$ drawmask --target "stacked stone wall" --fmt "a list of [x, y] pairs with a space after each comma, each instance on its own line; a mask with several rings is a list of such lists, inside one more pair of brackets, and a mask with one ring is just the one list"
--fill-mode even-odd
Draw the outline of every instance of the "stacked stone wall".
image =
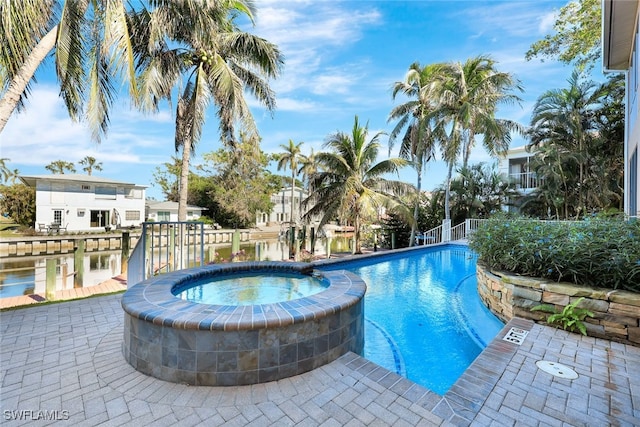
[[506, 272], [490, 270], [479, 263], [477, 269], [478, 291], [483, 302], [493, 313], [506, 322], [515, 317], [530, 319], [540, 323], [544, 322], [548, 314], [538, 311], [531, 311], [532, 307], [542, 304], [554, 304], [558, 311], [579, 298], [585, 297], [578, 307], [586, 308], [594, 313], [594, 318], [587, 317], [584, 322], [587, 330], [587, 335], [624, 343], [640, 346], [640, 295], [629, 291], [587, 287], [564, 282], [551, 282], [545, 279], [517, 276]]

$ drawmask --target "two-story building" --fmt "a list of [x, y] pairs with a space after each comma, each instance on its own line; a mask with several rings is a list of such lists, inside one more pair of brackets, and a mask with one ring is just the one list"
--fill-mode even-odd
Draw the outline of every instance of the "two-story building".
[[54, 175], [20, 176], [20, 180], [28, 186], [35, 188], [36, 198], [36, 217], [34, 228], [38, 231], [95, 231], [123, 227], [137, 227], [144, 221], [145, 209], [145, 186], [122, 182], [91, 175], [71, 174], [53, 174]]
[[271, 213], [262, 212], [258, 212], [256, 216], [256, 226], [278, 225], [283, 223], [296, 222], [302, 213], [300, 211], [301, 202], [307, 197], [307, 193], [302, 188], [295, 186], [293, 189], [293, 221], [291, 217], [291, 187], [286, 187], [271, 196], [271, 201], [274, 205]]
[[624, 180], [624, 208], [626, 215], [640, 217], [640, 187], [639, 183], [640, 175], [640, 165], [638, 161], [640, 142], [640, 48], [640, 0], [603, 0], [603, 9], [602, 13], [603, 25], [602, 37], [603, 67], [606, 72], [624, 72], [626, 79], [625, 102], [625, 130], [624, 159], [625, 163]]

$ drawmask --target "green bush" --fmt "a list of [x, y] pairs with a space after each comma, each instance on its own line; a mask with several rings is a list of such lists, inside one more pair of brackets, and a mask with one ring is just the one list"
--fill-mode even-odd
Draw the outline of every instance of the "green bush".
[[470, 246], [479, 256], [481, 262], [493, 269], [510, 271], [517, 274], [587, 285], [640, 292], [640, 221], [627, 221], [596, 218], [573, 222], [556, 222], [509, 218], [500, 216], [487, 220], [474, 232], [470, 239]]

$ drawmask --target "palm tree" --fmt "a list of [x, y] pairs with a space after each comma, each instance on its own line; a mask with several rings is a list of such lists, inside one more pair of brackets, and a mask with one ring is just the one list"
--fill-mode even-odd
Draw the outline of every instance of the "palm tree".
[[304, 203], [311, 208], [305, 213], [304, 218], [321, 217], [319, 228], [335, 218], [348, 221], [354, 226], [355, 238], [354, 253], [361, 253], [360, 238], [364, 221], [376, 218], [380, 208], [385, 207], [389, 209], [396, 208], [411, 222], [411, 216], [407, 209], [402, 205], [397, 197], [411, 191], [412, 185], [383, 178], [384, 174], [397, 173], [399, 169], [409, 163], [403, 158], [391, 158], [375, 163], [379, 152], [381, 132], [376, 134], [368, 141], [368, 125], [362, 128], [356, 115], [351, 134], [340, 132], [330, 135], [323, 146], [331, 151], [317, 153], [316, 157], [322, 170], [312, 178], [311, 193]]
[[520, 98], [510, 92], [514, 90], [522, 91], [520, 84], [511, 74], [497, 71], [495, 67], [496, 62], [487, 56], [481, 55], [470, 59], [462, 63], [457, 62], [447, 64], [440, 77], [440, 81], [437, 88], [439, 127], [443, 131], [448, 128], [448, 136], [442, 140], [443, 159], [448, 163], [445, 202], [445, 218], [450, 220], [449, 203], [451, 178], [453, 169], [460, 155], [463, 157], [462, 168], [467, 167], [471, 150], [475, 144], [475, 135], [482, 134], [484, 147], [493, 157], [507, 152], [511, 141], [511, 131], [523, 132], [522, 126], [510, 120], [496, 118], [495, 115], [498, 105], [520, 103]]
[[[593, 81], [583, 80], [579, 71], [574, 71], [568, 80], [569, 88], [549, 90], [539, 97], [532, 112], [530, 135], [532, 147], [540, 147], [544, 145], [556, 145], [559, 149], [559, 153], [565, 152], [577, 161], [577, 181], [569, 186], [578, 190], [575, 212], [576, 216], [584, 215], [587, 209], [588, 188], [585, 184], [587, 180], [587, 169], [589, 161], [588, 148], [598, 136], [598, 124], [596, 111], [601, 107], [608, 90], [605, 85], [598, 85]], [[564, 183], [566, 188], [566, 177], [562, 177]], [[569, 209], [565, 206], [565, 215]]]
[[420, 196], [422, 185], [422, 172], [430, 160], [434, 158], [437, 139], [432, 127], [434, 119], [435, 107], [433, 93], [438, 75], [443, 66], [436, 64], [422, 67], [417, 62], [410, 65], [404, 81], [394, 83], [392, 94], [394, 99], [401, 93], [410, 99], [406, 102], [393, 108], [389, 115], [388, 121], [399, 120], [389, 136], [389, 151], [391, 151], [398, 136], [405, 130], [399, 153], [400, 157], [410, 160], [417, 174], [416, 194], [410, 240], [410, 246], [414, 244], [419, 211]]
[[61, 160], [56, 160], [44, 167], [54, 174], [64, 174], [66, 170], [73, 173], [77, 172], [73, 163]]
[[176, 121], [175, 144], [176, 151], [182, 150], [182, 167], [179, 190], [179, 220], [185, 220], [188, 191], [189, 161], [196, 144], [201, 138], [208, 105], [214, 104], [219, 123], [221, 140], [225, 147], [232, 149], [235, 143], [235, 131], [239, 124], [250, 138], [258, 135], [252, 115], [244, 97], [244, 90], [249, 91], [271, 112], [275, 107], [275, 97], [266, 79], [277, 77], [283, 62], [282, 56], [276, 46], [252, 34], [241, 32], [235, 22], [235, 18], [246, 17], [253, 22], [254, 8], [250, 0], [225, 0], [216, 2], [156, 0], [152, 3], [154, 10], [144, 9], [132, 15], [132, 27], [136, 29], [133, 40], [140, 72], [140, 91], [139, 106], [146, 111], [157, 112], [159, 102], [164, 99], [170, 101], [177, 88], [179, 92], [176, 108]]
[[60, 9], [60, 2], [47, 0], [0, 1], [0, 63], [2, 87], [7, 89], [0, 101], [0, 134], [14, 110], [21, 109], [36, 71], [51, 51], [55, 49], [55, 63], [57, 76], [60, 83], [60, 92], [72, 120], [86, 120], [95, 140], [99, 141], [106, 131], [109, 123], [109, 109], [118, 89], [113, 80], [127, 74], [131, 95], [136, 94], [134, 61], [126, 15], [125, 0], [63, 1]]
[[97, 160], [93, 157], [89, 156], [85, 156], [84, 158], [79, 161], [79, 164], [84, 166], [82, 169], [87, 172], [89, 176], [91, 176], [93, 170], [101, 171], [103, 170], [102, 166], [102, 162], [97, 162]]
[[307, 192], [310, 191], [310, 186], [312, 177], [319, 172], [318, 166], [319, 167], [313, 148], [312, 148], [309, 155], [301, 155], [300, 167], [298, 173], [303, 175], [304, 178], [305, 188]]
[[278, 156], [277, 170], [284, 169], [288, 167], [291, 171], [290, 212], [290, 221], [292, 224], [296, 222], [296, 218], [294, 216], [294, 191], [297, 169], [302, 156], [300, 148], [303, 142], [296, 144], [290, 138], [288, 145], [280, 144], [280, 147], [285, 151]]

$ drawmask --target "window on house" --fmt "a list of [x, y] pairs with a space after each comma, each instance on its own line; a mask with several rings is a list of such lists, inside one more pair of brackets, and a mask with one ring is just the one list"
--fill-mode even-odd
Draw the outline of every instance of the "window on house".
[[170, 221], [170, 212], [166, 211], [158, 211], [157, 215], [158, 221]]
[[96, 186], [95, 191], [95, 195], [96, 199], [116, 199], [117, 191], [116, 187], [100, 187]]
[[90, 223], [90, 227], [105, 227], [110, 225], [109, 218], [110, 220], [110, 212], [107, 210], [91, 210]]
[[81, 187], [83, 192], [84, 191], [89, 191], [91, 190], [91, 186], [89, 185], [83, 185]]
[[140, 189], [131, 188], [126, 191], [125, 198], [132, 199], [141, 199], [142, 197], [142, 190]]
[[140, 211], [131, 210], [127, 210], [126, 212], [125, 210], [125, 219], [128, 220], [140, 220]]
[[62, 225], [62, 210], [54, 210], [53, 213], [53, 223], [55, 224]]

